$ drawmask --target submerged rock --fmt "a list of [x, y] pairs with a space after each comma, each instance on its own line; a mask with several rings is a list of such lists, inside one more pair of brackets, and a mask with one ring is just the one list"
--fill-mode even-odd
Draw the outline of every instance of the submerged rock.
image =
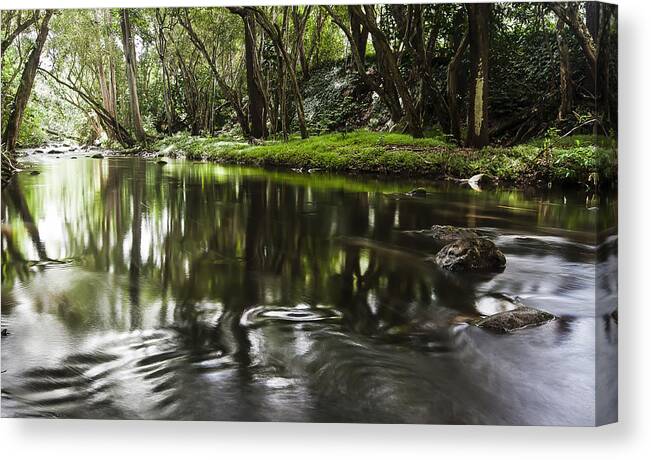
[[461, 238], [443, 247], [437, 254], [435, 258], [436, 263], [442, 268], [452, 271], [486, 271], [503, 269], [506, 264], [506, 259], [504, 255], [493, 242], [485, 238]]
[[104, 157], [105, 156], [100, 153], [96, 153], [91, 156], [91, 158], [98, 159], [103, 159]]
[[431, 236], [435, 239], [443, 241], [453, 241], [464, 238], [477, 238], [480, 236], [474, 230], [467, 228], [450, 226], [448, 225], [433, 225], [431, 228]]
[[491, 330], [495, 332], [506, 333], [525, 328], [542, 325], [557, 318], [553, 314], [530, 307], [523, 306], [512, 310], [498, 313], [474, 322], [474, 325], [478, 327]]
[[47, 154], [60, 154], [64, 153], [64, 151], [60, 149], [51, 149], [47, 151]]
[[421, 187], [417, 187], [419, 188], [414, 189], [406, 194], [410, 195], [408, 196], [419, 197], [425, 197], [427, 194], [427, 190]]

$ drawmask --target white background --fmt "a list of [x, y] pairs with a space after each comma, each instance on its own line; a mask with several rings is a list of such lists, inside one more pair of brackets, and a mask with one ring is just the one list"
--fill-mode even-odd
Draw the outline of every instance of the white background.
[[[141, 458], [169, 459], [228, 458], [292, 459], [389, 458], [396, 460], [418, 457], [432, 458], [446, 456], [477, 459], [638, 458], [651, 456], [651, 391], [650, 370], [651, 304], [647, 296], [651, 285], [649, 244], [651, 199], [651, 121], [650, 117], [651, 55], [649, 44], [651, 37], [651, 2], [644, 0], [619, 0], [619, 19], [620, 189], [619, 194], [620, 216], [620, 335], [620, 420], [619, 424], [598, 428], [482, 427], [256, 423], [11, 420], [0, 420], [0, 459], [120, 459]], [[134, 2], [114, 0], [1, 0], [2, 8], [129, 6], [169, 6], [251, 4], [270, 3], [265, 1], [184, 0], [138, 0]]]

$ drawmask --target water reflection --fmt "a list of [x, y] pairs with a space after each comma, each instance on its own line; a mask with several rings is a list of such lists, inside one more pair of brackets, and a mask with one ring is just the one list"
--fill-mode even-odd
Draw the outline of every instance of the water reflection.
[[[595, 345], [611, 352], [616, 349], [616, 323], [602, 320], [614, 307], [595, 313], [595, 229], [604, 222], [616, 222], [614, 197], [596, 213], [585, 204], [595, 200], [578, 191], [565, 194], [503, 191], [477, 193], [452, 186], [423, 183], [431, 192], [426, 199], [405, 196], [414, 183], [322, 174], [308, 175], [172, 161], [164, 167], [143, 159], [114, 158], [41, 160], [39, 176], [21, 175], [2, 194], [2, 325], [12, 332], [2, 343], [2, 415], [65, 417], [450, 423], [589, 424], [595, 423]], [[435, 224], [479, 227], [493, 238], [509, 258], [505, 272], [492, 276], [442, 273], [428, 259], [437, 248], [435, 240], [413, 232]], [[465, 325], [466, 321], [521, 301], [561, 316], [557, 323], [500, 337]], [[617, 390], [611, 375], [601, 387], [607, 394]]]

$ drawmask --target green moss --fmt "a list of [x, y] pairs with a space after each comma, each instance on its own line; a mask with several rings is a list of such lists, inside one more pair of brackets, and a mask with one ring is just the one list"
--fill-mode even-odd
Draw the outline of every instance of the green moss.
[[504, 182], [521, 183], [542, 183], [573, 184], [588, 183], [597, 173], [600, 183], [616, 182], [616, 149], [587, 144], [587, 139], [574, 139], [574, 143], [567, 142], [558, 147], [544, 149], [539, 141], [512, 147], [488, 147], [482, 150], [462, 149], [452, 146], [440, 135], [416, 140], [407, 134], [383, 133], [361, 130], [348, 133], [334, 133], [310, 137], [305, 140], [295, 137], [286, 142], [278, 141], [268, 141], [262, 145], [251, 145], [244, 142], [222, 137], [206, 138], [179, 135], [163, 139], [156, 144], [156, 149], [167, 154], [174, 152], [184, 154], [190, 159], [202, 159], [219, 162], [270, 167], [295, 168], [305, 169], [316, 168], [330, 171], [397, 174], [421, 177], [442, 178], [446, 177], [467, 178], [479, 173], [490, 174]]

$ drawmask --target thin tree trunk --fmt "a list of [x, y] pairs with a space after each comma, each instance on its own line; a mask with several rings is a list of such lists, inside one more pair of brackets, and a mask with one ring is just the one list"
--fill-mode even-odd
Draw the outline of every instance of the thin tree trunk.
[[[388, 39], [384, 33], [378, 27], [373, 5], [364, 5], [363, 10], [361, 6], [349, 6], [349, 11], [359, 19], [362, 24], [366, 27], [370, 34], [375, 48], [378, 55], [378, 66], [382, 63], [385, 72], [384, 81], [389, 87], [395, 85], [395, 90], [400, 97], [407, 127], [407, 131], [414, 137], [423, 137], [422, 117], [417, 109], [416, 104], [400, 71], [396, 55], [392, 49]], [[394, 91], [385, 87], [388, 94]]]
[[557, 28], [557, 41], [559, 53], [560, 69], [560, 102], [558, 114], [558, 120], [565, 120], [570, 112], [571, 113], [573, 102], [573, 91], [571, 73], [569, 49], [567, 42], [563, 36], [565, 25], [561, 19], [558, 19], [556, 26]]
[[70, 82], [65, 82], [52, 73], [40, 67], [39, 70], [47, 75], [58, 83], [66, 87], [79, 95], [84, 102], [93, 110], [98, 117], [102, 125], [107, 133], [112, 132], [116, 139], [125, 147], [129, 147], [133, 146], [135, 142], [125, 127], [120, 124], [118, 120], [114, 117], [104, 108], [102, 104], [94, 99], [88, 94], [81, 89]]
[[[0, 44], [0, 52], [4, 57], [4, 52], [13, 42], [19, 35], [38, 20], [38, 11], [36, 11], [23, 22], [19, 22], [14, 30], [10, 33], [8, 35]], [[17, 19], [18, 22], [20, 19], [20, 16]]]
[[220, 89], [235, 111], [237, 119], [245, 137], [250, 137], [250, 132], [248, 118], [244, 110], [238, 93], [229, 86], [219, 72], [214, 61], [208, 52], [203, 42], [196, 33], [193, 28], [189, 17], [186, 10], [185, 15], [181, 14], [179, 16], [180, 23], [188, 33], [189, 37], [197, 49], [204, 57], [208, 63], [215, 79]]
[[[350, 28], [331, 6], [324, 6], [324, 8], [335, 23], [346, 36], [351, 47], [351, 52], [355, 66], [360, 77], [372, 90], [378, 94], [389, 110], [391, 116], [391, 120], [397, 123], [402, 119], [403, 115], [402, 109], [397, 98], [392, 98], [385, 89], [383, 80], [378, 73], [373, 74], [367, 73], [366, 69], [358, 48], [355, 44], [355, 38]], [[352, 17], [350, 10], [349, 13]]]
[[[97, 37], [100, 54], [97, 63], [97, 72], [103, 107], [110, 116], [117, 121], [116, 95], [115, 82], [115, 66], [113, 61], [112, 42], [110, 35], [110, 17], [108, 11], [102, 11], [104, 26], [104, 33], [98, 32]], [[109, 138], [117, 140], [115, 136], [117, 129], [107, 129], [106, 132]], [[106, 69], [104, 65], [104, 54], [108, 55], [108, 79], [106, 73]], [[100, 20], [97, 10], [95, 19], [98, 24]]]
[[254, 7], [246, 7], [244, 8], [255, 13], [256, 18], [261, 27], [265, 30], [274, 43], [285, 64], [284, 68], [288, 75], [294, 95], [299, 128], [302, 138], [305, 139], [309, 137], [308, 131], [306, 126], [305, 119], [303, 100], [295, 70], [279, 29], [277, 24], [271, 22], [260, 8]]
[[277, 99], [279, 103], [279, 115], [282, 134], [284, 140], [288, 140], [289, 132], [287, 110], [286, 83], [286, 67], [285, 62], [282, 58], [280, 52], [277, 48], [278, 64], [278, 73], [277, 78], [278, 80]]
[[325, 21], [325, 17], [322, 13], [320, 7], [317, 11], [317, 15], [315, 21], [315, 25], [312, 31], [312, 38], [307, 58], [308, 62], [308, 66], [313, 66], [319, 64], [319, 60], [318, 51], [320, 47], [321, 37], [322, 32]]
[[167, 60], [167, 40], [165, 36], [165, 18], [161, 12], [161, 8], [157, 8], [155, 14], [158, 27], [157, 32], [157, 49], [161, 66], [165, 112], [168, 134], [172, 135], [174, 121], [172, 103], [172, 99], [170, 93], [170, 81]]
[[306, 53], [304, 44], [305, 42], [305, 33], [312, 6], [310, 5], [305, 5], [302, 13], [300, 13], [300, 6], [294, 6], [292, 12], [292, 17], [294, 26], [295, 40], [295, 47], [301, 67], [301, 77], [303, 81], [307, 80], [309, 76], [309, 62]]
[[469, 33], [466, 31], [458, 47], [447, 68], [447, 95], [448, 109], [450, 121], [450, 131], [456, 141], [461, 143], [461, 123], [458, 106], [458, 68], [460, 60], [468, 46], [469, 40]]
[[132, 33], [132, 29], [129, 17], [129, 13], [127, 9], [122, 9], [120, 13], [120, 21], [126, 66], [126, 71], [129, 93], [131, 119], [136, 139], [141, 143], [146, 143], [146, 135], [143, 127], [138, 95], [136, 77], [137, 73], [135, 47]]
[[[573, 3], [564, 4], [558, 3], [550, 3], [549, 6], [563, 22], [568, 25], [576, 37], [590, 68], [592, 82], [594, 86], [595, 110], [601, 117], [600, 124], [603, 129], [607, 129], [610, 122], [610, 108], [608, 58], [609, 52], [609, 35], [610, 22], [613, 12], [614, 6], [602, 3], [587, 2], [586, 23], [580, 18], [577, 4]], [[600, 127], [595, 123], [595, 135]]]
[[466, 145], [470, 147], [481, 148], [489, 144], [487, 116], [488, 118], [488, 95], [489, 23], [491, 11], [491, 4], [467, 4], [469, 23], [469, 36], [471, 60], [471, 84], [469, 93], [468, 116], [468, 127], [466, 139]]
[[18, 89], [12, 105], [3, 137], [3, 142], [7, 150], [11, 152], [15, 151], [17, 140], [25, 109], [31, 93], [34, 81], [39, 64], [42, 51], [46, 41], [49, 30], [48, 24], [54, 12], [53, 10], [47, 10], [41, 23], [34, 47], [28, 59], [22, 74]]
[[602, 113], [602, 118], [601, 122], [604, 130], [609, 130], [612, 126], [613, 120], [610, 100], [610, 71], [609, 67], [610, 57], [610, 22], [613, 12], [612, 5], [604, 4], [599, 4], [601, 9], [599, 15], [601, 22], [599, 31], [597, 37], [597, 44], [598, 53], [597, 55], [596, 94], [597, 113]]

